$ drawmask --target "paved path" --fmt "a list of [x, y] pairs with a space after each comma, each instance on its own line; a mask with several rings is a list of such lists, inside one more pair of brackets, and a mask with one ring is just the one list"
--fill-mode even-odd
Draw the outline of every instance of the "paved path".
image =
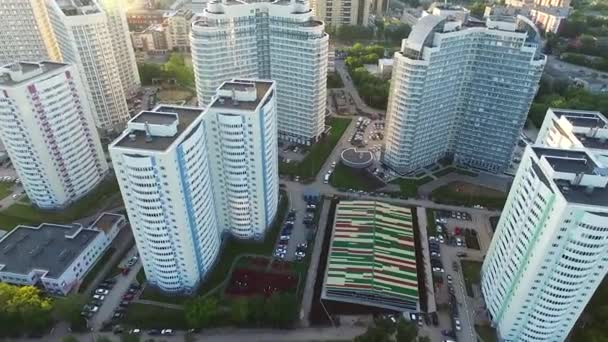
[[369, 115], [376, 115], [379, 113], [384, 115], [385, 111], [383, 110], [372, 108], [366, 105], [364, 101], [360, 97], [349, 75], [343, 60], [337, 59], [335, 62], [336, 71], [340, 74], [344, 84], [344, 88], [351, 96], [354, 101], [356, 106], [359, 110], [364, 112]]
[[427, 292], [427, 312], [436, 312], [436, 303], [435, 298], [432, 271], [431, 273], [430, 254], [428, 245], [427, 240], [428, 242], [426, 208], [422, 207], [416, 207], [417, 213], [419, 232], [420, 234], [419, 241], [423, 242], [421, 243], [423, 251], [422, 251], [424, 259], [426, 273], [425, 271], [425, 281]]
[[[357, 336], [365, 332], [366, 328], [362, 327], [342, 326], [344, 327], [332, 328], [328, 327], [320, 328], [304, 328], [288, 330], [282, 329], [238, 329], [232, 328], [212, 329], [208, 329], [201, 333], [191, 335], [192, 340], [208, 342], [300, 342], [323, 341], [351, 341]], [[105, 337], [114, 342], [120, 342], [121, 338], [111, 333], [99, 333], [73, 334], [79, 341], [94, 341], [101, 337]], [[173, 336], [151, 336], [143, 333], [140, 339], [141, 341], [153, 340], [171, 342], [184, 342], [186, 333], [179, 331]], [[60, 342], [64, 335], [55, 337], [46, 337], [44, 341], [55, 342]], [[21, 338], [13, 341], [28, 341], [37, 342], [41, 339], [33, 339]]]
[[311, 259], [307, 275], [302, 302], [300, 314], [300, 321], [302, 326], [306, 327], [310, 327], [309, 319], [309, 315], [312, 304], [313, 297], [320, 256], [322, 251], [322, 245], [327, 223], [328, 215], [331, 204], [331, 200], [325, 200], [323, 204], [321, 215], [312, 251]]
[[184, 310], [184, 307], [181, 305], [167, 303], [154, 301], [148, 300], [142, 300], [140, 299], [135, 301], [137, 303], [150, 305], [162, 307], [170, 309], [180, 310]]

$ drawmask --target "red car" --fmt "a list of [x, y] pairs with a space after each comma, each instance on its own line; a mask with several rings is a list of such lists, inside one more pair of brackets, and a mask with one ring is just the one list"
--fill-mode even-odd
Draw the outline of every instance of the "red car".
[[455, 227], [454, 232], [455, 235], [461, 235], [462, 230], [463, 229], [459, 227]]
[[122, 274], [124, 275], [128, 275], [130, 271], [130, 268], [127, 267], [122, 269]]
[[135, 297], [131, 294], [126, 294], [121, 298], [124, 300], [131, 300]]

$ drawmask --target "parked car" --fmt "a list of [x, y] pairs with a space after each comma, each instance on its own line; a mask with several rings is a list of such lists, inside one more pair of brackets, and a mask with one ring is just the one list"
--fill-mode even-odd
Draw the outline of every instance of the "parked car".
[[461, 329], [461, 324], [459, 320], [460, 319], [456, 319], [454, 320], [455, 328], [458, 331], [462, 330]]
[[160, 335], [161, 334], [161, 330], [156, 329], [152, 329], [147, 332], [147, 334], [152, 336], [156, 335]]
[[100, 301], [102, 301], [106, 298], [105, 297], [104, 295], [96, 294], [94, 296], [93, 294], [93, 299]]
[[97, 290], [96, 288], [95, 294], [106, 295], [110, 292], [107, 289], [99, 288]]
[[172, 329], [164, 329], [161, 331], [161, 335], [172, 336], [174, 333]]

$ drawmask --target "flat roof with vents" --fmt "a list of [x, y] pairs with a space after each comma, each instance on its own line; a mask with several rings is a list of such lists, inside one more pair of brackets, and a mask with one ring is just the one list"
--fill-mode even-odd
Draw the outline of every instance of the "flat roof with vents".
[[58, 278], [101, 232], [97, 230], [83, 228], [79, 225], [68, 225], [42, 224], [37, 227], [19, 225], [0, 240], [0, 271], [18, 274], [27, 275], [34, 270], [46, 271], [46, 278]]

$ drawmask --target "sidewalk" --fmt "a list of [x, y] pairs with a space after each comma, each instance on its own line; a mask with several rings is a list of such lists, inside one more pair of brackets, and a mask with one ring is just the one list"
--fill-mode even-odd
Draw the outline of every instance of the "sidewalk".
[[[422, 249], [423, 257], [424, 255], [425, 270], [431, 270], [430, 255], [428, 245], [426, 242], [428, 241], [427, 228], [427, 223], [426, 208], [422, 207], [416, 207], [417, 213], [418, 223], [420, 236], [419, 237]], [[431, 272], [425, 272], [425, 283], [427, 291], [427, 312], [436, 312], [437, 310], [434, 289], [433, 278]]]

